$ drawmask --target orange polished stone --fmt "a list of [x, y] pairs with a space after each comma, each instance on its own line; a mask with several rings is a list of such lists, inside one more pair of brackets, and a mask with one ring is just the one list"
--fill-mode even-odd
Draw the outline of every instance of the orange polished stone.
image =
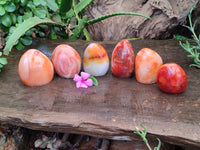
[[46, 84], [53, 80], [54, 73], [54, 69], [52, 64], [48, 57], [46, 56], [41, 52], [35, 49], [31, 49], [27, 51], [21, 56], [18, 66], [18, 72], [21, 79], [24, 84], [28, 86], [41, 86]]
[[135, 63], [135, 72], [137, 81], [141, 83], [147, 84], [151, 84], [156, 82], [157, 74], [159, 69], [162, 65], [163, 63], [162, 59], [158, 53], [157, 53], [153, 50], [149, 48], [143, 48], [137, 53]]
[[111, 67], [113, 75], [117, 76], [118, 77], [124, 78], [131, 77], [133, 74], [134, 68], [134, 64], [135, 58], [134, 51], [130, 42], [126, 40], [122, 40], [124, 41], [119, 42], [114, 49], [112, 55]]
[[79, 54], [75, 49], [70, 46], [66, 44], [60, 44], [62, 45], [58, 45], [54, 50], [51, 59], [55, 69], [55, 72], [60, 76], [66, 78], [73, 78], [74, 76], [74, 75], [79, 73], [81, 68], [81, 58]]

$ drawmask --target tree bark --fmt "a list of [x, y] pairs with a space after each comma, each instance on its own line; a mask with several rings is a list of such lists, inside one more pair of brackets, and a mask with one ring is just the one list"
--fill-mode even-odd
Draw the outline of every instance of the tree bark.
[[86, 13], [89, 17], [91, 19], [99, 17], [103, 15], [110, 14], [116, 12], [134, 12], [143, 14], [152, 17], [152, 21], [143, 17], [135, 16], [117, 16], [109, 18], [89, 26], [88, 25], [88, 29], [91, 35], [93, 40], [118, 40], [126, 38], [131, 38], [138, 37], [144, 39], [160, 39], [165, 38], [169, 36], [172, 29], [178, 25], [183, 24], [186, 19], [189, 12], [192, 6], [195, 6], [198, 2], [198, 0], [94, 0], [92, 4], [88, 8]]
[[0, 49], [2, 49], [3, 48], [5, 44], [5, 40], [4, 37], [5, 33], [0, 29]]

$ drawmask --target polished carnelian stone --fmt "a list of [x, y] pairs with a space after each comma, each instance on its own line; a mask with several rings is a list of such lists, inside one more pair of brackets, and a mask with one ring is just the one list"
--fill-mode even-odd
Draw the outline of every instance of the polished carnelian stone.
[[111, 69], [113, 74], [114, 75], [118, 77], [123, 78], [131, 77], [133, 73], [134, 69], [134, 62], [135, 58], [134, 51], [130, 42], [126, 40], [122, 40], [124, 41], [119, 42], [114, 49], [112, 53]]
[[186, 75], [184, 71], [178, 64], [172, 63], [168, 63], [163, 65], [162, 66], [159, 70], [157, 76], [157, 83], [161, 90], [167, 93], [177, 94], [181, 93], [186, 89], [187, 85], [187, 79]]
[[46, 84], [50, 82], [53, 78], [54, 74], [54, 70], [53, 65], [47, 56], [45, 55], [41, 52], [35, 49], [31, 49], [27, 51], [21, 56], [18, 66], [18, 72], [21, 79], [24, 84], [28, 86], [41, 86]]
[[60, 76], [64, 78], [73, 78], [76, 73], [77, 75], [80, 71], [81, 67], [81, 58], [79, 54], [75, 49], [70, 46], [66, 44], [59, 44], [54, 50], [52, 54], [52, 55], [51, 59], [55, 69], [55, 72]]
[[163, 63], [162, 59], [158, 53], [153, 50], [149, 48], [143, 48], [137, 53], [135, 61], [135, 72], [137, 81], [141, 83], [148, 84], [156, 83], [157, 73], [159, 69], [162, 65]]
[[90, 43], [85, 50], [83, 56], [83, 65], [84, 71], [92, 75], [93, 76], [104, 76], [107, 72], [109, 68], [109, 58], [107, 53], [104, 47], [98, 43], [92, 42], [94, 43]]

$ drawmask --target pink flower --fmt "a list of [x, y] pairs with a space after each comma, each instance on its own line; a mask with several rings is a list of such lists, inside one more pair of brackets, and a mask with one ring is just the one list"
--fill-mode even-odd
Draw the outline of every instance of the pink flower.
[[80, 76], [77, 74], [76, 73], [73, 79], [75, 82], [76, 80], [76, 87], [79, 88], [88, 88], [88, 86], [93, 86], [93, 82], [92, 79], [88, 79], [90, 76], [90, 74], [85, 72], [81, 72], [81, 76]]

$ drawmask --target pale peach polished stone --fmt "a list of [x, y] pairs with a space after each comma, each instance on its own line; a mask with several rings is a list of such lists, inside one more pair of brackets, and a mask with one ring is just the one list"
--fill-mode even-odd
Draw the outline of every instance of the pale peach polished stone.
[[24, 84], [28, 86], [41, 86], [46, 84], [52, 81], [54, 74], [54, 70], [53, 65], [47, 56], [45, 55], [41, 52], [35, 49], [31, 49], [27, 51], [21, 56], [18, 66], [18, 72], [21, 79]]
[[137, 81], [141, 83], [148, 84], [156, 83], [157, 75], [159, 69], [162, 65], [163, 63], [162, 59], [158, 53], [157, 53], [153, 50], [149, 48], [143, 48], [137, 53], [135, 63], [135, 73]]
[[75, 49], [70, 46], [66, 44], [60, 44], [62, 45], [58, 45], [54, 50], [51, 59], [55, 69], [55, 72], [60, 76], [66, 78], [73, 78], [74, 76], [74, 75], [79, 73], [81, 68], [81, 58], [79, 54]]
[[85, 72], [89, 73], [94, 76], [102, 76], [106, 74], [109, 68], [109, 58], [107, 53], [103, 46], [97, 43], [90, 43], [86, 49], [85, 49], [83, 57], [83, 67]]

